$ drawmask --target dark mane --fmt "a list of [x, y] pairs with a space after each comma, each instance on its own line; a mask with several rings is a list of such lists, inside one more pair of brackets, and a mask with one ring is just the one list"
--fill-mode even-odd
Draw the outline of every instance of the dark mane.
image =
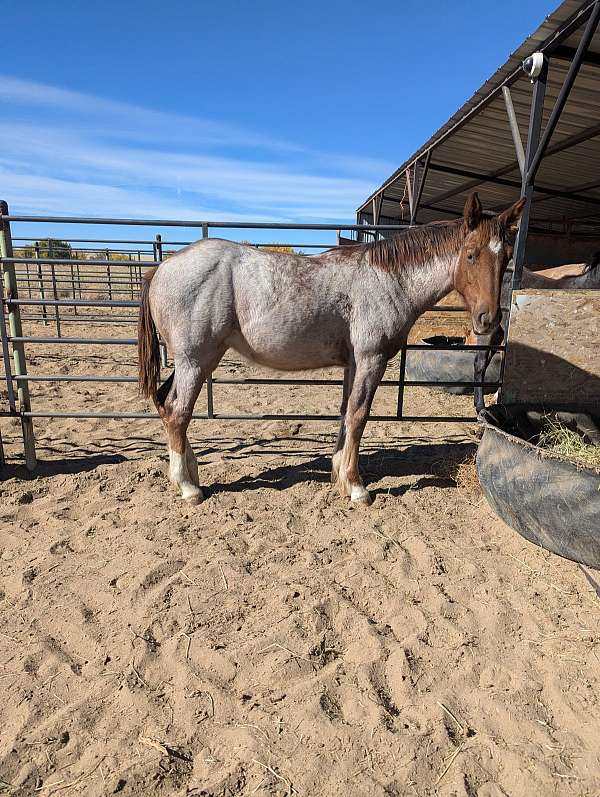
[[[467, 231], [462, 219], [455, 220], [432, 222], [421, 226], [408, 229], [386, 239], [359, 245], [369, 264], [377, 268], [388, 271], [396, 271], [407, 265], [423, 265], [434, 258], [457, 254], [465, 239]], [[501, 237], [502, 231], [496, 216], [485, 214], [479, 225], [489, 237]]]

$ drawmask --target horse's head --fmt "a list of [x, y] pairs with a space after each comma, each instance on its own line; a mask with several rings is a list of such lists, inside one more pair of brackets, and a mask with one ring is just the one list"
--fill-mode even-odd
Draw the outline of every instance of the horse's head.
[[484, 213], [478, 196], [475, 192], [469, 195], [465, 205], [463, 222], [465, 233], [465, 237], [458, 255], [454, 281], [456, 290], [461, 294], [471, 315], [473, 332], [480, 335], [490, 334], [499, 324], [501, 319], [500, 296], [503, 275], [512, 253], [512, 242], [525, 202], [523, 198], [499, 215], [489, 215]]

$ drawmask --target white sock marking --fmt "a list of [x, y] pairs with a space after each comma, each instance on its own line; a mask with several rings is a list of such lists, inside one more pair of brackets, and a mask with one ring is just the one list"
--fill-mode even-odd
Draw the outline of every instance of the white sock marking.
[[198, 486], [191, 481], [187, 467], [186, 454], [180, 454], [170, 449], [169, 448], [170, 468], [170, 477], [171, 481], [178, 485], [181, 490], [183, 499], [187, 499], [195, 497], [201, 497], [202, 494]]

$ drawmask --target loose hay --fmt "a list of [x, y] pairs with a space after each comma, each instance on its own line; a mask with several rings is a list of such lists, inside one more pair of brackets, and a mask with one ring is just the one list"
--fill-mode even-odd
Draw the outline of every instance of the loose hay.
[[573, 461], [600, 470], [600, 446], [586, 443], [580, 433], [568, 427], [550, 416], [546, 416], [543, 421], [543, 426], [539, 436], [538, 443], [540, 447]]
[[468, 494], [472, 497], [481, 493], [481, 488], [477, 474], [476, 467], [475, 453], [467, 457], [463, 460], [455, 464], [452, 470], [451, 478], [455, 481], [458, 489], [464, 493]]

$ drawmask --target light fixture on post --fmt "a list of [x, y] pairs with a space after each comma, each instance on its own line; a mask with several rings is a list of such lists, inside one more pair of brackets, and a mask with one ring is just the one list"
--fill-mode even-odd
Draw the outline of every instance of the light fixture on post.
[[522, 65], [523, 70], [530, 79], [533, 84], [536, 81], [540, 74], [544, 65], [545, 57], [542, 52], [537, 51], [523, 60]]

